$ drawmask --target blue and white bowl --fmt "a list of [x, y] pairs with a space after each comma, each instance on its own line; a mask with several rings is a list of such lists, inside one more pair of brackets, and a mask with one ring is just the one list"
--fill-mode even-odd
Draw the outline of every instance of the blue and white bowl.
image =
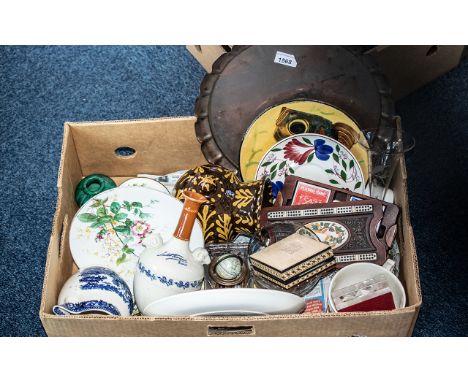
[[70, 277], [63, 286], [59, 295], [58, 304], [53, 307], [53, 312], [57, 315], [64, 315], [89, 313], [128, 316], [132, 313], [134, 304], [132, 294], [126, 282], [115, 272], [108, 268], [97, 266], [93, 266], [81, 270]]

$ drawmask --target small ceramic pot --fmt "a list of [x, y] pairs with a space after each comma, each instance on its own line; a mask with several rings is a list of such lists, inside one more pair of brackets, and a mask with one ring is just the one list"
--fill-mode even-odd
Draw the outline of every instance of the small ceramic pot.
[[82, 179], [78, 184], [75, 190], [75, 199], [77, 203], [80, 207], [85, 203], [91, 198], [96, 195], [102, 192], [116, 187], [116, 183], [110, 178], [104, 175], [100, 174], [92, 174]]
[[53, 307], [53, 312], [57, 315], [62, 315], [92, 313], [101, 314], [127, 316], [131, 315], [134, 306], [132, 294], [128, 286], [122, 278], [116, 273], [108, 268], [95, 266], [86, 268], [72, 275], [66, 282], [62, 288], [58, 298], [58, 304]]
[[234, 172], [221, 166], [209, 164], [197, 167], [186, 172], [179, 180], [175, 186], [175, 197], [182, 201], [182, 194], [184, 190], [196, 191], [206, 197], [210, 203], [202, 206], [197, 214], [202, 226], [206, 243], [216, 243], [230, 241], [236, 233], [254, 233], [260, 229], [259, 216], [261, 208], [272, 205], [272, 184], [267, 178], [251, 182], [242, 183]]
[[337, 272], [332, 279], [329, 286], [328, 297], [329, 305], [332, 312], [337, 312], [333, 298], [333, 292], [337, 290], [380, 275], [384, 275], [393, 296], [394, 302], [396, 308], [404, 308], [406, 304], [406, 296], [404, 288], [401, 282], [388, 268], [390, 268], [393, 262], [387, 262], [382, 266], [375, 264], [362, 262], [348, 265]]

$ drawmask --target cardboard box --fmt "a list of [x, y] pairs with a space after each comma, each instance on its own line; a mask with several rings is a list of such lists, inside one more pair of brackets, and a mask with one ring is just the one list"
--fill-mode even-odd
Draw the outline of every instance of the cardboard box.
[[[407, 95], [457, 66], [462, 58], [466, 46], [423, 45], [411, 46], [407, 45], [401, 46], [382, 45], [371, 48], [365, 52], [372, 56], [378, 63], [381, 67], [389, 82], [392, 91], [392, 95], [395, 100], [402, 98]], [[211, 72], [213, 63], [223, 54], [230, 51], [232, 46], [228, 45], [189, 45], [185, 47], [204, 68], [207, 72]]]
[[[70, 253], [68, 236], [71, 221], [78, 208], [74, 199], [74, 191], [77, 184], [83, 177], [93, 173], [104, 173], [112, 177], [118, 184], [139, 173], [162, 174], [206, 163], [194, 133], [195, 117], [146, 120], [72, 123], [65, 123], [61, 160], [58, 177], [58, 196], [47, 258], [40, 311], [40, 318], [48, 336], [232, 336], [236, 335], [279, 336], [408, 336], [412, 333], [422, 300], [414, 239], [409, 214], [404, 159], [400, 162], [392, 185], [396, 198], [396, 203], [401, 206], [401, 215], [399, 223], [398, 241], [402, 255], [400, 269], [407, 294], [408, 307], [389, 312], [296, 314], [275, 316], [211, 317], [124, 317], [89, 315], [75, 316], [54, 316], [51, 310], [65, 281], [77, 270]], [[119, 157], [114, 150], [120, 147], [132, 147], [136, 152], [130, 157]]]
[[465, 48], [464, 46], [424, 45], [416, 46], [376, 46], [365, 53], [373, 56], [380, 66], [383, 72], [386, 76], [392, 90], [392, 94], [395, 100], [400, 99], [459, 65]]

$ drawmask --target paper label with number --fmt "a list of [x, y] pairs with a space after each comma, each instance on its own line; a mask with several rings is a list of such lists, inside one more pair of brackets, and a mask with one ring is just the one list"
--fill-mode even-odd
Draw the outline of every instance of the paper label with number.
[[276, 55], [274, 61], [276, 63], [281, 64], [286, 66], [295, 67], [297, 66], [297, 62], [294, 55], [278, 51], [277, 50]]

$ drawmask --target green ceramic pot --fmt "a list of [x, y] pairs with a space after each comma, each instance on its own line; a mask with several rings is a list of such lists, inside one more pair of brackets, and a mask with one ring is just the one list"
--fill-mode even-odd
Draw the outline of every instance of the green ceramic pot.
[[75, 190], [75, 199], [77, 203], [80, 207], [85, 203], [91, 198], [96, 195], [102, 192], [116, 187], [116, 183], [110, 178], [104, 175], [100, 174], [92, 174], [82, 179], [77, 186]]

